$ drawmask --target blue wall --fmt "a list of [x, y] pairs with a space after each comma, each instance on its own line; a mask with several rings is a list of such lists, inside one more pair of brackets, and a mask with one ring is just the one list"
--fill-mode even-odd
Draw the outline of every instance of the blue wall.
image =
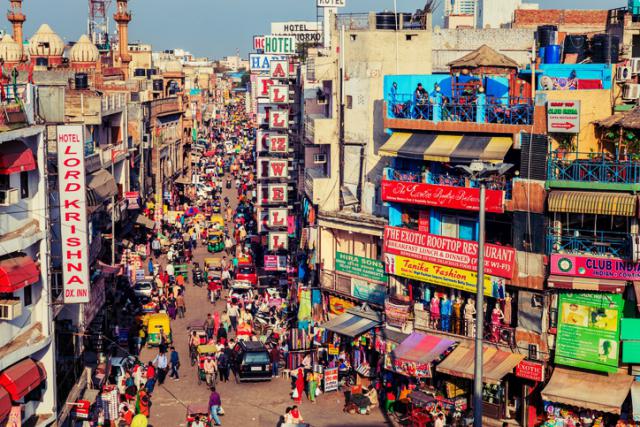
[[[398, 89], [397, 93], [400, 95], [412, 95], [416, 88], [418, 83], [422, 83], [425, 90], [431, 94], [434, 92], [434, 87], [436, 83], [440, 86], [442, 94], [451, 98], [451, 76], [448, 74], [432, 74], [430, 75], [387, 75], [384, 79], [384, 93], [385, 99], [389, 100], [392, 85], [395, 81], [398, 85]], [[508, 95], [508, 86], [509, 82], [507, 77], [494, 76], [487, 79], [487, 83], [485, 90], [487, 95], [493, 97], [503, 97]], [[470, 80], [474, 77], [464, 76], [460, 76], [460, 81]]]
[[[572, 72], [575, 72], [575, 78], [579, 79], [594, 80], [602, 80], [603, 89], [611, 89], [612, 79], [612, 66], [607, 64], [591, 63], [589, 64], [540, 64], [537, 72], [537, 89], [542, 91], [541, 82], [541, 76], [547, 76], [553, 78], [559, 78], [566, 79], [570, 78]], [[523, 70], [523, 73], [530, 74], [531, 70]]]

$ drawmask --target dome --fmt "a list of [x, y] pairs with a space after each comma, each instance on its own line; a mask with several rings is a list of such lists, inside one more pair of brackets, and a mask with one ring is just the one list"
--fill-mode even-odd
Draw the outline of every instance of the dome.
[[49, 57], [62, 56], [64, 49], [64, 41], [46, 24], [42, 24], [35, 34], [32, 37], [29, 42], [29, 51], [32, 56]]
[[99, 52], [96, 46], [90, 40], [87, 35], [82, 35], [80, 38], [69, 51], [69, 58], [72, 63], [86, 63], [97, 62], [99, 58]]
[[13, 40], [11, 36], [6, 34], [0, 41], [0, 57], [6, 62], [19, 62], [21, 59], [21, 52], [19, 44]]

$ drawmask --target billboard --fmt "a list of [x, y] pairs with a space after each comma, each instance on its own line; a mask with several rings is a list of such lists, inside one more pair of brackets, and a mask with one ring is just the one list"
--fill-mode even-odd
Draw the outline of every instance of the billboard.
[[317, 0], [317, 7], [331, 7], [331, 8], [335, 7], [337, 8], [346, 6], [346, 0]]
[[269, 161], [268, 178], [289, 178], [288, 167], [288, 159], [272, 159]]
[[[452, 238], [404, 228], [385, 226], [383, 252], [388, 253], [472, 271], [477, 271], [478, 253], [478, 243], [474, 241]], [[485, 273], [505, 278], [512, 279], [515, 273], [516, 250], [512, 248], [489, 244], [485, 244]]]
[[299, 43], [322, 43], [322, 26], [320, 22], [314, 21], [293, 21], [289, 22], [275, 22], [271, 23], [271, 35], [287, 35], [294, 36], [298, 44]]
[[288, 85], [270, 85], [268, 89], [268, 94], [270, 103], [275, 104], [289, 104], [290, 100], [289, 93], [289, 89]]
[[268, 192], [268, 197], [267, 199], [269, 203], [288, 203], [288, 191], [287, 184], [270, 184], [267, 186]]
[[268, 76], [258, 76], [257, 79], [256, 98], [269, 98], [269, 87], [276, 82]]
[[58, 162], [58, 172], [60, 208], [64, 303], [88, 303], [90, 299], [89, 251], [87, 215], [85, 169], [84, 158], [84, 131], [81, 125], [57, 126]]
[[269, 73], [270, 77], [277, 79], [288, 79], [290, 75], [290, 66], [288, 60], [280, 60], [276, 61], [270, 61], [270, 68]]
[[264, 255], [264, 271], [286, 271], [287, 267], [287, 256], [281, 255]]
[[269, 73], [271, 69], [271, 61], [277, 61], [286, 60], [288, 56], [281, 55], [256, 54], [253, 53], [249, 55], [249, 63], [250, 71], [253, 72]]
[[335, 271], [344, 273], [377, 282], [387, 283], [387, 278], [385, 271], [384, 264], [380, 261], [347, 253], [336, 251], [335, 260]]
[[268, 250], [273, 251], [283, 249], [288, 249], [288, 236], [287, 232], [270, 232], [268, 235]]
[[293, 55], [296, 54], [296, 50], [297, 44], [294, 36], [282, 36], [269, 35], [265, 36], [254, 36], [254, 48], [257, 50], [261, 50], [265, 54]]
[[270, 111], [268, 120], [270, 129], [289, 129], [289, 109], [288, 109], [276, 110], [272, 110]]
[[287, 208], [269, 208], [267, 212], [267, 226], [271, 228], [282, 227], [287, 227], [287, 218], [288, 212]]
[[618, 372], [620, 321], [624, 304], [622, 296], [618, 294], [598, 293], [560, 293], [558, 307], [558, 321], [555, 356], [555, 363], [585, 369], [611, 373]]
[[269, 134], [266, 139], [267, 141], [267, 148], [270, 153], [289, 153], [289, 139], [288, 135], [284, 134]]
[[582, 277], [598, 279], [606, 279], [626, 281], [640, 281], [640, 263], [635, 263], [617, 258], [608, 258], [589, 256], [562, 254], [551, 254], [550, 259], [550, 268], [551, 274], [565, 276]]

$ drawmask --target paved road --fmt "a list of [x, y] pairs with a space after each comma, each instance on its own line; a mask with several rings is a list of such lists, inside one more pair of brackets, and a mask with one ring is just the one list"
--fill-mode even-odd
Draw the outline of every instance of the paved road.
[[[186, 425], [185, 418], [187, 405], [195, 403], [207, 404], [209, 392], [204, 384], [198, 385], [196, 368], [190, 366], [188, 359], [188, 341], [186, 325], [193, 320], [205, 320], [207, 313], [224, 310], [224, 306], [221, 301], [215, 307], [208, 301], [206, 288], [198, 288], [188, 284], [186, 288], [186, 299], [187, 311], [185, 319], [177, 319], [171, 324], [175, 346], [180, 354], [182, 364], [179, 382], [167, 377], [164, 386], [156, 386], [152, 401], [150, 425], [157, 427]], [[221, 395], [225, 415], [221, 419], [223, 426], [245, 426], [272, 427], [276, 426], [286, 407], [291, 405], [292, 401], [289, 396], [291, 385], [288, 379], [278, 378], [269, 382], [236, 384], [232, 381], [225, 384], [219, 384], [217, 388]], [[341, 394], [333, 392], [326, 395], [321, 395], [315, 405], [305, 400], [301, 406], [301, 412], [306, 421], [314, 427], [365, 426], [387, 426], [382, 415], [376, 411], [370, 415], [349, 415], [342, 412], [343, 398]], [[203, 265], [203, 259], [210, 256], [205, 247], [199, 246], [195, 251], [194, 260]], [[145, 348], [140, 357], [144, 363], [155, 358], [158, 350]], [[237, 199], [235, 191], [224, 189], [225, 193], [235, 205]]]

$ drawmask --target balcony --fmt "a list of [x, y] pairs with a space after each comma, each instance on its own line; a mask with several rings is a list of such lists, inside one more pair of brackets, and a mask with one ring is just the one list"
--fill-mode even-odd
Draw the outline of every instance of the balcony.
[[629, 259], [631, 243], [628, 233], [603, 231], [585, 230], [550, 227], [547, 232], [547, 253], [586, 254], [597, 256], [607, 256], [625, 259]]
[[331, 144], [338, 141], [338, 125], [336, 119], [318, 115], [307, 115], [304, 119], [305, 137], [308, 142], [315, 145], [322, 145]]
[[34, 87], [30, 84], [4, 84], [3, 89], [5, 94], [4, 98], [0, 104], [0, 130], [10, 130], [36, 123], [35, 122], [34, 109]]
[[126, 106], [127, 102], [127, 93], [123, 92], [118, 92], [114, 93], [104, 93], [101, 102], [101, 114], [105, 116], [118, 113], [121, 113]]
[[151, 115], [155, 117], [168, 115], [175, 114], [181, 114], [182, 110], [181, 103], [178, 97], [171, 97], [151, 101]]
[[553, 152], [548, 161], [548, 186], [554, 188], [567, 188], [601, 190], [636, 191], [640, 190], [640, 161], [632, 160], [615, 160], [602, 153], [565, 153]]
[[325, 174], [324, 170], [320, 168], [305, 168], [304, 185], [304, 189], [306, 194], [312, 202], [314, 204], [321, 205], [330, 195], [331, 186], [329, 185], [331, 178]]
[[[431, 184], [457, 187], [476, 188], [480, 189], [480, 182], [465, 176], [446, 174], [441, 174], [427, 173], [427, 183]], [[495, 175], [484, 181], [487, 190], [497, 190], [505, 192], [505, 199], [511, 200], [512, 181], [505, 176], [499, 176]]]

